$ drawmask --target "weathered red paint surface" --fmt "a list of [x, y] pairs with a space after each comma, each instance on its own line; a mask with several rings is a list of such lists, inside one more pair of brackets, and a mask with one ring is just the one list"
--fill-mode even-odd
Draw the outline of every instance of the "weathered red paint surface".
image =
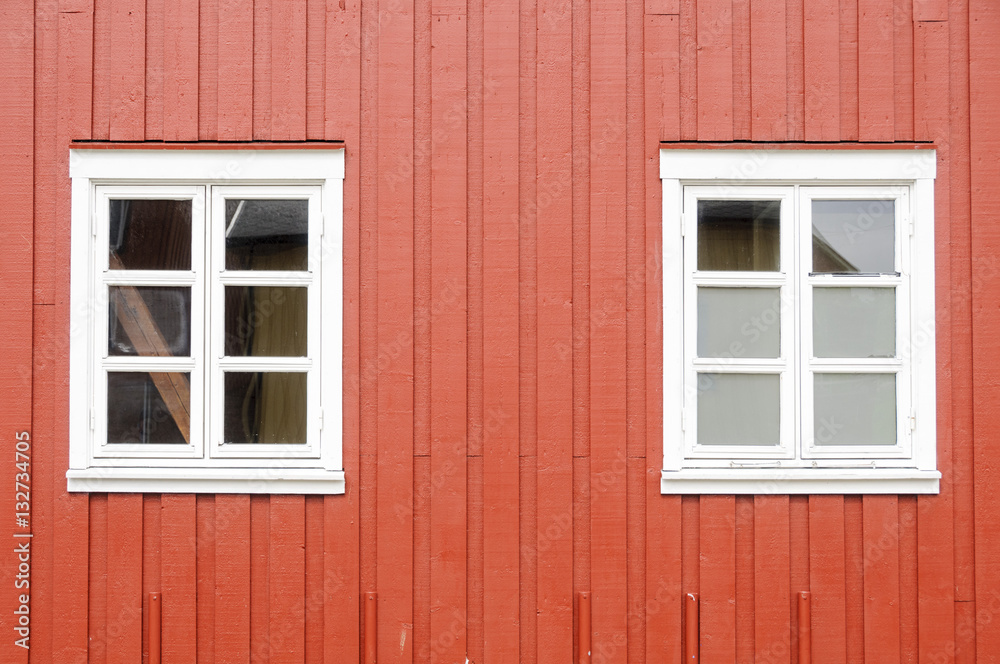
[[[0, 191], [2, 195], [0, 431], [0, 524], [14, 518], [13, 435], [30, 430], [33, 449], [31, 662], [145, 662], [149, 593], [161, 592], [162, 662], [358, 662], [369, 635], [381, 662], [580, 662], [577, 593], [589, 592], [592, 662], [680, 662], [685, 647], [684, 595], [698, 594], [702, 661], [798, 661], [799, 592], [809, 591], [812, 662], [986, 662], [1000, 650], [997, 410], [1000, 176], [1000, 10], [992, 0], [538, 0], [327, 0], [41, 0], [0, 5]], [[937, 148], [938, 465], [944, 474], [940, 496], [678, 497], [658, 493], [662, 438], [658, 147], [678, 140], [712, 142], [933, 142]], [[345, 496], [67, 495], [69, 148], [71, 141], [159, 141], [291, 145], [333, 140], [345, 144]], [[0, 556], [0, 662], [28, 661], [13, 639], [15, 557]]]

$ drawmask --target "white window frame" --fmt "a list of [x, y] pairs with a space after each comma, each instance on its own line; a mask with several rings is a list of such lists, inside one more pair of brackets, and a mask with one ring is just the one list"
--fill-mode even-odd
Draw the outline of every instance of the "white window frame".
[[[344, 150], [323, 148], [298, 150], [160, 149], [74, 149], [70, 151], [71, 203], [70, 455], [67, 481], [68, 491], [187, 493], [262, 493], [337, 494], [345, 491], [342, 451], [343, 217]], [[221, 423], [221, 393], [224, 370], [266, 370], [307, 371], [307, 439], [304, 445], [221, 445]], [[224, 227], [213, 221], [223, 212], [224, 198], [300, 198], [309, 201], [308, 269], [304, 272], [251, 274], [224, 270]], [[161, 369], [191, 372], [191, 443], [187, 445], [106, 445], [107, 390], [104, 375], [119, 365], [131, 371]], [[309, 287], [306, 358], [223, 358], [221, 315], [212, 315], [221, 305], [225, 286], [253, 284]], [[171, 274], [130, 271], [127, 277], [108, 269], [108, 200], [124, 197], [192, 199], [192, 269]], [[192, 286], [191, 357], [108, 358], [108, 288], [115, 284]]]
[[[667, 148], [660, 151], [663, 198], [663, 400], [664, 452], [661, 491], [666, 494], [899, 494], [938, 493], [941, 474], [936, 470], [936, 375], [934, 325], [934, 181], [937, 155], [933, 149], [754, 150]], [[812, 368], [830, 370], [833, 363], [811, 359], [811, 286], [830, 282], [839, 286], [894, 285], [897, 289], [897, 359], [843, 363], [833, 371], [884, 371], [897, 373], [897, 445], [891, 448], [817, 447], [808, 438], [804, 422], [812, 423], [811, 381], [802, 379]], [[697, 369], [711, 371], [713, 363], [697, 360], [688, 340], [696, 339], [696, 289], [698, 285], [748, 285], [782, 287], [782, 305], [790, 308], [781, 319], [781, 347], [778, 360], [733, 360], [725, 370], [781, 373], [781, 446], [766, 449], [695, 445]], [[802, 274], [803, 265], [789, 263], [789, 257], [809, 256], [811, 235], [800, 230], [810, 217], [812, 198], [894, 198], [897, 206], [897, 266], [901, 277], [832, 277]], [[781, 231], [781, 273], [696, 273], [696, 206], [692, 204], [698, 197], [782, 200], [782, 221], [797, 219], [795, 232]]]

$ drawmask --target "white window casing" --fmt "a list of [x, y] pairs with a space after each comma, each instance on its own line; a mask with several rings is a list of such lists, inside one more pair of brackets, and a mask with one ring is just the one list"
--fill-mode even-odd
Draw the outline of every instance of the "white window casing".
[[[664, 452], [661, 491], [666, 494], [937, 493], [941, 474], [936, 469], [936, 400], [934, 252], [934, 184], [936, 157], [934, 149], [813, 149], [751, 150], [674, 148], [660, 150], [663, 197], [663, 388]], [[780, 268], [771, 271], [699, 269], [698, 201], [725, 205], [730, 201], [767, 201], [780, 206]], [[893, 268], [878, 271], [812, 272], [814, 241], [811, 215], [814, 201], [836, 206], [838, 201], [867, 202], [893, 210]], [[766, 445], [745, 438], [729, 443], [698, 438], [700, 396], [724, 375], [731, 384], [776, 386], [778, 413]], [[828, 352], [818, 359], [813, 347], [814, 333], [826, 339], [827, 325], [813, 329], [814, 295], [835, 302], [849, 294], [880, 301], [894, 312], [894, 331], [883, 325], [882, 334], [894, 339], [894, 351], [851, 358]], [[716, 350], [703, 360], [696, 347], [715, 330], [699, 328], [699, 299], [731, 294], [748, 294], [760, 301], [774, 302], [764, 309], [765, 322], [776, 326], [774, 348], [763, 356], [746, 357], [741, 342], [732, 342], [732, 353]], [[895, 438], [876, 442], [824, 436], [828, 422], [834, 431], [858, 429], [842, 418], [814, 416], [814, 405], [828, 410], [826, 401], [814, 402], [814, 382], [835, 385], [849, 377], [881, 386], [896, 409], [870, 407], [884, 427], [895, 418]], [[705, 420], [706, 431], [742, 431], [738, 418], [754, 410], [740, 401], [725, 426]], [[743, 325], [743, 335], [758, 331]], [[753, 384], [758, 377], [775, 376]]]
[[[211, 149], [74, 149], [69, 152], [72, 187], [70, 318], [70, 461], [67, 477], [69, 491], [334, 494], [345, 492], [342, 451], [343, 209], [344, 149]], [[228, 371], [305, 375], [304, 440], [296, 443], [223, 444], [223, 384]], [[116, 270], [109, 262], [109, 218], [110, 200], [191, 200], [191, 264], [189, 270]], [[225, 199], [240, 200], [264, 199], [290, 201], [307, 209], [307, 269], [226, 270]], [[190, 428], [184, 444], [156, 444], [151, 437], [132, 443], [108, 443], [109, 372], [150, 372], [162, 376], [188, 375]], [[259, 286], [302, 294], [306, 313], [305, 352], [291, 357], [226, 356], [223, 346], [226, 287]], [[153, 286], [190, 290], [190, 351], [186, 354], [109, 355], [109, 287], [130, 292]]]

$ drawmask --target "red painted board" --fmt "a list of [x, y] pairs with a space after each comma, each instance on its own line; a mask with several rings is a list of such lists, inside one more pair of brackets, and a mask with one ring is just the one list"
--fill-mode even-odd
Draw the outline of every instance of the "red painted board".
[[109, 140], [111, 109], [111, 83], [112, 77], [111, 54], [111, 11], [109, 5], [95, 2], [93, 18], [93, 73], [92, 138], [96, 140]]
[[698, 4], [696, 0], [680, 0], [680, 12], [678, 17], [679, 29], [679, 76], [680, 102], [680, 140], [699, 140], [698, 121], [698, 89], [699, 81], [698, 52], [699, 46], [697, 30], [697, 12]]
[[790, 662], [791, 646], [790, 583], [789, 510], [789, 496], [759, 495], [754, 498], [754, 573], [755, 595], [754, 605], [755, 627], [755, 660], [779, 663]]
[[[218, 130], [219, 126], [218, 119], [220, 104], [219, 30], [220, 26], [219, 4], [221, 0], [200, 0], [199, 5], [198, 42], [193, 42], [193, 35], [187, 35], [187, 48], [198, 48], [198, 139], [207, 141], [219, 139]], [[227, 102], [223, 98], [222, 105]]]
[[164, 494], [161, 499], [161, 590], [163, 600], [161, 620], [161, 644], [162, 664], [179, 664], [196, 660], [196, 640], [190, 637], [196, 633], [196, 603], [197, 599], [196, 578], [196, 515], [195, 497], [190, 494]]
[[253, 137], [253, 56], [253, 0], [219, 0], [218, 18], [218, 92], [220, 102], [217, 114], [218, 140], [229, 141], [247, 141]]
[[787, 127], [786, 138], [790, 141], [801, 141], [805, 139], [804, 76], [804, 17], [806, 0], [788, 0], [786, 12], [786, 26], [787, 42], [786, 46], [787, 88], [786, 100], [787, 112]]
[[858, 94], [859, 116], [859, 140], [875, 142], [893, 140], [895, 135], [894, 88], [894, 68], [889, 65], [894, 58], [893, 0], [858, 0]]
[[144, 139], [145, 103], [145, 47], [146, 25], [145, 2], [141, 0], [127, 0], [111, 4], [110, 26], [110, 47], [109, 62], [111, 75], [110, 88], [110, 140], [140, 140]]
[[14, 632], [20, 620], [15, 613], [22, 605], [16, 575], [24, 572], [15, 549], [31, 539], [13, 536], [29, 534], [30, 525], [22, 528], [14, 521], [18, 499], [16, 481], [21, 469], [14, 462], [26, 462], [31, 470], [30, 441], [22, 453], [30, 456], [17, 460], [18, 438], [31, 438], [32, 328], [32, 248], [33, 190], [34, 44], [33, 33], [34, 7], [32, 2], [10, 2], [0, 7], [0, 20], [11, 39], [0, 52], [0, 82], [5, 92], [0, 98], [0, 113], [6, 128], [0, 135], [0, 192], [10, 204], [10, 223], [3, 225], [2, 237], [9, 246], [0, 255], [0, 266], [5, 276], [1, 286], [6, 313], [0, 320], [1, 344], [10, 368], [0, 379], [0, 420], [3, 424], [1, 447], [8, 461], [6, 471], [0, 477], [0, 506], [7, 512], [9, 526], [4, 535], [9, 544], [0, 559], [0, 577], [4, 590], [0, 595], [0, 627], [7, 636], [0, 643], [0, 658], [13, 664], [28, 662], [28, 650], [15, 643], [22, 635]]
[[[701, 141], [728, 141], [733, 139], [733, 96], [732, 7], [731, 0], [700, 0], [697, 4], [696, 32], [697, 54], [697, 139]], [[685, 66], [693, 66], [695, 62], [684, 62]]]
[[752, 110], [751, 77], [751, 11], [749, 2], [736, 2], [732, 8], [732, 49], [733, 71], [733, 140], [742, 141], [751, 140]]
[[[309, 664], [318, 664], [324, 661], [324, 643], [326, 639], [324, 628], [324, 621], [326, 598], [324, 587], [324, 547], [325, 543], [324, 522], [324, 498], [320, 496], [305, 496], [305, 525], [304, 542], [305, 556], [304, 573], [305, 579], [303, 591], [305, 616], [304, 624], [305, 632], [305, 642], [304, 663]], [[345, 561], [352, 560], [349, 556]]]
[[163, 10], [165, 0], [146, 0], [146, 15], [145, 38], [146, 46], [145, 69], [144, 120], [143, 124], [145, 141], [163, 141], [164, 47], [164, 24], [165, 18]]
[[840, 95], [841, 83], [840, 7], [839, 0], [814, 0], [805, 4], [803, 20], [805, 141], [834, 141], [839, 139], [841, 130], [841, 106]]
[[198, 66], [199, 50], [199, 0], [164, 0], [164, 20], [163, 139], [167, 141], [183, 141], [198, 140], [199, 70]]
[[141, 661], [142, 643], [142, 496], [138, 494], [109, 494], [107, 503], [108, 529], [106, 557], [107, 563], [107, 614], [106, 631], [108, 664], [123, 664]]
[[702, 660], [708, 662], [735, 661], [736, 647], [736, 596], [735, 525], [736, 517], [734, 496], [701, 496], [700, 527], [698, 541], [700, 557], [700, 652]]
[[[215, 594], [217, 537], [215, 515], [215, 495], [196, 495], [195, 507], [196, 539], [195, 545], [196, 551], [196, 629], [197, 661], [214, 664], [216, 658], [215, 635]], [[191, 639], [191, 633], [186, 636]]]
[[272, 0], [254, 0], [253, 9], [254, 13], [253, 22], [253, 71], [254, 75], [253, 98], [253, 140], [273, 140], [272, 127]]
[[[142, 562], [140, 595], [142, 606], [141, 636], [142, 644], [142, 659], [148, 663], [155, 636], [159, 632], [162, 621], [162, 604], [151, 603], [150, 594], [154, 592], [160, 592], [161, 583], [160, 572], [162, 568], [161, 555], [161, 518], [162, 514], [160, 494], [142, 494]], [[157, 617], [153, 613], [154, 605], [159, 613], [160, 623], [155, 622]], [[162, 647], [157, 650], [162, 654]]]
[[918, 26], [914, 22], [912, 0], [894, 0], [893, 17], [894, 43], [894, 111], [895, 141], [914, 141], [914, 104], [915, 68], [914, 60], [917, 55], [914, 48], [914, 34]]
[[788, 132], [787, 103], [788, 69], [786, 59], [786, 41], [776, 37], [786, 32], [786, 9], [784, 3], [752, 3], [750, 10], [750, 69], [752, 112], [751, 136], [754, 141], [786, 140]]
[[87, 648], [85, 662], [98, 664], [106, 664], [108, 647], [108, 585], [107, 581], [108, 565], [107, 547], [108, 543], [108, 494], [97, 494], [90, 497], [88, 521], [90, 527], [88, 557], [88, 618], [87, 622], [88, 630]]
[[218, 540], [224, 545], [216, 547], [215, 556], [216, 577], [215, 592], [215, 611], [216, 661], [237, 663], [250, 661], [250, 498], [245, 495], [218, 495], [216, 499], [215, 528]]
[[645, 113], [647, 128], [651, 125], [659, 130], [656, 135], [658, 140], [675, 141], [680, 139], [680, 119], [679, 20], [677, 16], [661, 16], [651, 15], [646, 18], [644, 38], [646, 60], [644, 67], [646, 74]]
[[267, 661], [270, 655], [271, 631], [270, 557], [271, 525], [271, 497], [266, 495], [255, 495], [250, 497], [250, 600], [251, 604], [250, 625], [250, 649], [252, 661]]
[[743, 495], [735, 497], [735, 598], [736, 662], [753, 661], [755, 656], [755, 639], [756, 629], [755, 618], [756, 608], [755, 568], [759, 560], [755, 555], [755, 519], [754, 496]]
[[900, 496], [898, 500], [899, 542], [899, 581], [900, 655], [901, 661], [917, 661], [919, 656], [918, 635], [919, 614], [918, 583], [917, 518], [917, 496]]
[[307, 35], [306, 23], [307, 13], [306, 2], [275, 2], [271, 4], [271, 60], [270, 64], [271, 82], [271, 140], [304, 140], [306, 132], [306, 87], [307, 69], [306, 65]]
[[[861, 496], [848, 496], [843, 498], [845, 579], [843, 596], [845, 600], [845, 637], [844, 641], [847, 653], [846, 662], [865, 662], [865, 598], [865, 544], [863, 538], [863, 509]], [[814, 604], [813, 608], [815, 613], [815, 597], [819, 592], [813, 588]]]
[[679, 12], [679, 0], [645, 0], [645, 13], [648, 15], [677, 15]]
[[912, 0], [913, 20], [919, 22], [932, 22], [947, 21], [949, 17], [948, 0]]
[[325, 90], [326, 76], [325, 70], [327, 53], [326, 42], [326, 24], [327, 0], [308, 0], [306, 14], [306, 101], [305, 105], [306, 119], [306, 131], [305, 138], [309, 140], [322, 140], [325, 136], [325, 110], [326, 94]]
[[290, 664], [304, 661], [305, 646], [305, 509], [303, 496], [275, 496], [270, 497], [269, 566], [270, 620], [269, 661], [275, 664]]
[[518, 3], [506, 0], [484, 2], [483, 29], [483, 68], [491, 73], [490, 84], [483, 87], [483, 251], [483, 292], [483, 496], [489, 496], [489, 504], [483, 506], [483, 654], [486, 661], [518, 660], [519, 640], [519, 543], [518, 374], [519, 370], [518, 263]]
[[361, 12], [358, 0], [340, 3], [333, 0], [328, 0], [326, 22], [327, 27], [325, 50], [325, 137], [329, 140], [346, 138], [349, 131], [357, 133], [362, 96], [360, 87], [361, 77]]
[[844, 662], [846, 657], [846, 631], [845, 627], [846, 609], [845, 598], [846, 578], [845, 574], [844, 499], [838, 496], [809, 496], [809, 589], [811, 593], [812, 637], [812, 660], [818, 664]]
[[898, 500], [896, 496], [863, 496], [864, 589], [865, 661], [898, 661], [900, 656], [900, 617], [899, 602], [900, 596]]
[[859, 49], [858, 45], [859, 35], [858, 0], [841, 0], [839, 9], [840, 77], [839, 91], [840, 109], [840, 132], [838, 139], [844, 141], [859, 141]]

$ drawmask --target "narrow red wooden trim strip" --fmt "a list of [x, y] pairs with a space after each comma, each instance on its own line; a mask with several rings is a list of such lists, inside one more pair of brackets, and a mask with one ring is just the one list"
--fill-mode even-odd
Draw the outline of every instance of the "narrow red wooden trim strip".
[[[697, 137], [702, 140], [715, 140], [728, 141], [733, 139], [733, 77], [732, 44], [732, 0], [700, 0], [697, 4], [696, 32], [697, 48], [696, 62], [697, 72], [696, 92], [697, 96]], [[684, 66], [693, 66], [695, 62], [686, 62]]]
[[811, 141], [837, 141], [840, 137], [840, 114], [841, 108], [840, 95], [841, 83], [840, 79], [839, 0], [812, 0], [804, 5], [803, 23], [805, 139]]
[[366, 592], [364, 596], [364, 618], [363, 629], [364, 635], [363, 639], [364, 645], [364, 664], [376, 664], [377, 658], [377, 593], [373, 592]]
[[578, 664], [590, 664], [591, 660], [591, 596], [590, 592], [583, 591], [578, 593], [578, 611], [577, 650]]
[[892, 0], [858, 0], [858, 82], [859, 136], [862, 140], [883, 141], [892, 141], [895, 136], [894, 91], [894, 40]]
[[698, 664], [700, 659], [699, 636], [700, 631], [699, 626], [700, 615], [699, 614], [699, 596], [695, 593], [687, 593], [685, 597], [685, 637], [684, 658], [685, 664]]
[[164, 0], [164, 27], [163, 138], [168, 141], [198, 139], [198, 106], [199, 100], [198, 49], [192, 46], [198, 43], [199, 19], [198, 0]]
[[148, 664], [160, 664], [161, 660], [161, 592], [150, 592], [148, 598], [149, 613], [148, 622]]
[[219, 140], [247, 140], [252, 137], [253, 109], [253, 6], [253, 0], [219, 0], [218, 35], [218, 93], [221, 100], [217, 114]]
[[144, 126], [145, 122], [146, 26], [145, 2], [141, 0], [122, 0], [111, 5], [111, 35], [110, 39], [111, 97], [109, 138], [113, 140], [142, 140], [145, 135]]
[[790, 595], [789, 497], [785, 495], [759, 495], [754, 497], [754, 579], [755, 589], [754, 620], [755, 624], [754, 643], [757, 661], [790, 662], [790, 649], [788, 645], [791, 618]]
[[811, 664], [811, 594], [807, 591], [800, 591], [797, 596], [798, 602], [798, 664]]
[[786, 5], [782, 3], [752, 3], [750, 10], [750, 60], [751, 132], [753, 141], [782, 140], [788, 136], [787, 107], [787, 49], [786, 40], [780, 37], [786, 33]]
[[[185, 46], [198, 52], [198, 138], [202, 140], [218, 140], [220, 95], [219, 84], [220, 73], [219, 66], [219, 0], [199, 0], [198, 33], [184, 35]], [[223, 105], [230, 101], [223, 99]]]

